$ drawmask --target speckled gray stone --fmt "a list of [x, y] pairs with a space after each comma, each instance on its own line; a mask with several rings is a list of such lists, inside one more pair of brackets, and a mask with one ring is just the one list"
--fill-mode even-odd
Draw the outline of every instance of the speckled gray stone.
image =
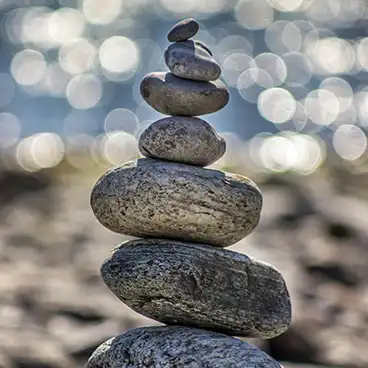
[[172, 27], [167, 36], [168, 40], [171, 42], [175, 42], [184, 41], [192, 37], [197, 33], [199, 29], [199, 25], [197, 21], [196, 20], [192, 18], [188, 18], [179, 22]]
[[172, 73], [160, 72], [155, 72], [145, 76], [141, 83], [140, 88], [141, 95], [148, 104], [156, 110], [163, 114], [170, 115], [195, 116], [207, 114], [215, 112], [223, 108], [229, 102], [229, 94], [227, 89], [223, 83], [219, 80], [212, 82], [193, 81], [176, 77]]
[[206, 166], [211, 164], [221, 158], [225, 152], [226, 148], [225, 140], [217, 134], [210, 124], [201, 119], [192, 117], [173, 116], [156, 121], [145, 130], [140, 137], [139, 142], [139, 149], [143, 156], [185, 163], [200, 166]]
[[270, 265], [255, 260], [245, 255], [203, 244], [154, 239], [140, 239], [127, 242], [117, 247], [101, 267], [101, 275], [109, 289], [121, 300], [136, 312], [166, 324], [193, 326], [237, 336], [271, 338], [279, 335], [286, 331], [291, 321], [291, 307], [289, 294], [283, 278], [279, 271]]
[[180, 326], [163, 326], [132, 329], [121, 335], [112, 338], [98, 347], [89, 359], [86, 368], [205, 368], [281, 368], [280, 364], [258, 348], [246, 342], [218, 333], [197, 329], [188, 328]]
[[173, 74], [178, 77], [183, 78], [202, 81], [212, 81], [218, 79], [221, 74], [221, 69], [219, 65], [201, 44], [194, 41], [187, 41], [176, 43], [169, 45], [165, 51], [165, 63]]
[[239, 175], [183, 164], [146, 158], [138, 160], [110, 170], [98, 180], [92, 191], [91, 198], [91, 205], [96, 218], [105, 226], [115, 232], [138, 237], [151, 237], [173, 238], [205, 243], [225, 247], [233, 244], [252, 232], [259, 220], [262, 203], [262, 196], [256, 184], [249, 179]]

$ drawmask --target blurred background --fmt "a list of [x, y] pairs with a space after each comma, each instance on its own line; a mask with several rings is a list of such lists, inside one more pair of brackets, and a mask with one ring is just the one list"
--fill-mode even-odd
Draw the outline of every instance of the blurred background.
[[157, 324], [128, 309], [114, 297], [100, 279], [99, 267], [112, 248], [127, 238], [110, 232], [97, 223], [89, 206], [89, 194], [94, 183], [107, 168], [138, 157], [137, 139], [145, 128], [162, 116], [147, 105], [139, 95], [139, 84], [145, 73], [167, 70], [163, 58], [167, 32], [177, 20], [194, 16], [202, 25], [196, 39], [203, 41], [212, 51], [222, 68], [222, 78], [230, 90], [230, 102], [222, 111], [205, 117], [227, 141], [227, 154], [211, 167], [247, 175], [257, 182], [264, 195], [262, 219], [255, 233], [230, 248], [272, 263], [284, 274], [293, 302], [293, 324], [286, 334], [268, 341], [251, 340], [288, 368], [333, 367], [368, 367], [368, 194], [367, 190], [368, 62], [368, 4], [365, 0], [0, 0], [0, 366], [6, 368], [82, 368], [91, 354], [101, 342], [132, 327]]

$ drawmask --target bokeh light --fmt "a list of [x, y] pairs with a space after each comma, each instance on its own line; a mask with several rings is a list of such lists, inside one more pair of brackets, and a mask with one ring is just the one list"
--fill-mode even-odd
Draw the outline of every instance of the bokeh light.
[[91, 74], [84, 74], [82, 75], [78, 75], [71, 79], [67, 87], [66, 94], [69, 104], [73, 107], [77, 109], [87, 109], [92, 108], [96, 106], [100, 100], [102, 96], [103, 89], [101, 81], [95, 76]]
[[296, 102], [294, 98], [291, 93], [284, 89], [280, 88], [272, 88], [268, 89], [261, 93], [258, 100], [258, 108], [262, 116], [268, 120], [274, 123], [283, 123], [291, 119], [295, 112], [296, 106]]
[[104, 41], [99, 50], [99, 57], [101, 66], [109, 72], [114, 73], [119, 75], [119, 78], [127, 79], [131, 78], [139, 67], [139, 50], [133, 41], [125, 37], [119, 36], [113, 36]]
[[11, 65], [11, 71], [12, 75], [18, 84], [28, 86], [33, 85], [37, 83], [42, 79], [46, 72], [47, 66], [45, 58], [41, 53], [35, 50], [25, 49], [16, 54], [13, 58]]
[[[248, 124], [229, 123], [225, 119], [212, 118], [217, 128], [235, 149], [215, 164], [217, 168], [228, 165], [238, 169], [247, 165], [262, 172], [282, 172], [292, 170], [304, 175], [313, 172], [325, 159], [323, 151], [334, 152], [344, 160], [353, 161], [365, 154], [365, 130], [368, 126], [368, 90], [366, 86], [368, 65], [368, 39], [364, 33], [358, 37], [342, 35], [341, 30], [359, 28], [366, 18], [364, 0], [351, 2], [323, 0], [226, 0], [203, 1], [187, 0], [179, 2], [164, 0], [108, 0], [104, 2], [93, 0], [59, 0], [60, 8], [53, 7], [46, 1], [23, 7], [11, 6], [1, 21], [5, 45], [10, 51], [8, 64], [0, 73], [0, 131], [0, 150], [17, 146], [19, 152], [27, 151], [44, 139], [36, 139], [37, 134], [44, 134], [46, 122], [65, 144], [65, 159], [73, 166], [80, 169], [89, 165], [82, 155], [88, 156], [95, 164], [120, 162], [123, 158], [136, 156], [137, 140], [144, 129], [162, 116], [143, 101], [138, 87], [145, 73], [167, 70], [164, 60], [164, 50], [167, 46], [166, 33], [174, 20], [186, 17], [198, 17], [201, 27], [195, 38], [208, 46], [222, 69], [221, 78], [230, 89], [231, 100], [228, 108]], [[360, 149], [342, 149], [339, 142], [344, 140], [361, 145]], [[297, 151], [294, 163], [278, 149], [284, 144], [289, 155]], [[30, 155], [29, 163], [22, 166], [37, 170], [41, 167]], [[258, 147], [255, 154], [247, 154], [249, 146]], [[124, 148], [117, 148], [120, 143], [127, 142]], [[54, 110], [46, 114], [49, 105]], [[215, 15], [220, 21], [211, 22]], [[247, 122], [248, 111], [252, 119]], [[235, 152], [242, 155], [241, 161]]]
[[352, 125], [343, 125], [338, 128], [335, 133], [333, 137], [333, 144], [335, 149], [339, 156], [346, 160], [355, 160], [359, 158], [365, 151], [367, 146], [367, 139], [363, 131], [359, 127]]
[[120, 108], [114, 110], [109, 112], [105, 119], [104, 124], [104, 128], [106, 133], [117, 131], [122, 131], [134, 135], [136, 134], [139, 128], [139, 120], [137, 116], [131, 110]]

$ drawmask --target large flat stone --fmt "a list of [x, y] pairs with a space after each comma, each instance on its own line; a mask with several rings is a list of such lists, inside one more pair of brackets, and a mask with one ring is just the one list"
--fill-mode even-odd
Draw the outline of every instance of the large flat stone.
[[210, 124], [201, 119], [193, 117], [172, 116], [157, 121], [150, 125], [141, 135], [139, 141], [139, 147], [140, 151], [144, 156], [149, 157], [201, 166], [206, 166], [211, 164], [221, 158], [225, 152], [226, 148], [225, 140], [217, 134]]
[[267, 264], [238, 253], [223, 249], [217, 249], [208, 245], [153, 239], [141, 239], [124, 243], [117, 247], [101, 267], [101, 275], [109, 289], [121, 300], [135, 311], [145, 316], [167, 324], [194, 326], [237, 336], [271, 338], [281, 334], [286, 331], [291, 321], [291, 307], [289, 294], [283, 278], [279, 271]]
[[134, 329], [113, 338], [100, 345], [90, 358], [85, 368], [145, 368], [149, 367], [156, 368], [272, 368], [281, 368], [277, 362], [261, 350], [246, 342], [213, 332], [177, 326], [178, 327], [153, 327]]
[[215, 112], [223, 108], [229, 102], [229, 92], [223, 83], [219, 80], [212, 82], [202, 82], [179, 78], [171, 73], [161, 72], [155, 72], [145, 76], [140, 85], [140, 92], [145, 101], [153, 108], [161, 113], [168, 115], [194, 116], [207, 114]]
[[169, 45], [165, 51], [165, 63], [173, 74], [178, 77], [194, 80], [205, 81], [212, 81], [218, 79], [221, 74], [221, 69], [218, 63], [213, 58], [206, 48], [203, 47], [202, 44], [194, 41], [186, 41]]
[[138, 237], [159, 237], [180, 239], [216, 245], [222, 247], [231, 245], [250, 234], [259, 221], [262, 204], [262, 196], [257, 186], [249, 179], [239, 175], [177, 163], [152, 159], [141, 159], [110, 170], [100, 178], [93, 188], [91, 196], [91, 205], [96, 218], [105, 226], [115, 232]]

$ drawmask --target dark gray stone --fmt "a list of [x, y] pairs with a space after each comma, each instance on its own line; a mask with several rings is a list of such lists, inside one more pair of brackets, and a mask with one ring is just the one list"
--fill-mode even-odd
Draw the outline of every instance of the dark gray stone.
[[223, 108], [229, 102], [229, 92], [223, 83], [219, 80], [212, 82], [207, 82], [193, 81], [186, 79], [179, 78], [171, 73], [161, 72], [155, 72], [145, 76], [141, 83], [140, 90], [142, 96], [149, 105], [161, 113], [168, 115], [194, 116], [207, 114], [215, 112]]
[[166, 324], [193, 326], [237, 336], [271, 338], [279, 335], [286, 331], [291, 321], [291, 307], [289, 294], [283, 278], [279, 271], [265, 263], [257, 261], [242, 254], [202, 244], [153, 239], [141, 239], [124, 243], [118, 247], [114, 251], [101, 267], [101, 275], [106, 284], [115, 295], [132, 309], [145, 316]]
[[174, 25], [169, 32], [167, 37], [170, 42], [175, 42], [184, 41], [192, 37], [197, 33], [199, 29], [199, 25], [197, 21], [196, 20], [192, 18], [188, 18], [188, 19], [183, 20]]
[[281, 368], [280, 364], [258, 348], [246, 342], [218, 333], [178, 326], [172, 327], [158, 327], [137, 328], [110, 339], [98, 347], [89, 359], [86, 368], [198, 368]]
[[165, 50], [165, 63], [173, 74], [178, 77], [187, 79], [203, 81], [212, 81], [218, 79], [221, 74], [221, 70], [218, 64], [201, 44], [190, 40], [172, 44]]
[[141, 153], [145, 156], [166, 160], [180, 162], [200, 166], [206, 166], [211, 164], [221, 158], [225, 152], [226, 148], [225, 140], [217, 134], [210, 124], [198, 118], [190, 117], [173, 116], [156, 121], [145, 130], [140, 137], [139, 142], [139, 148]]
[[259, 221], [262, 204], [262, 196], [256, 184], [249, 179], [239, 175], [183, 164], [146, 158], [138, 160], [110, 170], [100, 178], [93, 188], [91, 196], [91, 205], [96, 218], [105, 226], [115, 232], [138, 237], [154, 237], [173, 238], [206, 243], [223, 247], [231, 245], [250, 234]]

